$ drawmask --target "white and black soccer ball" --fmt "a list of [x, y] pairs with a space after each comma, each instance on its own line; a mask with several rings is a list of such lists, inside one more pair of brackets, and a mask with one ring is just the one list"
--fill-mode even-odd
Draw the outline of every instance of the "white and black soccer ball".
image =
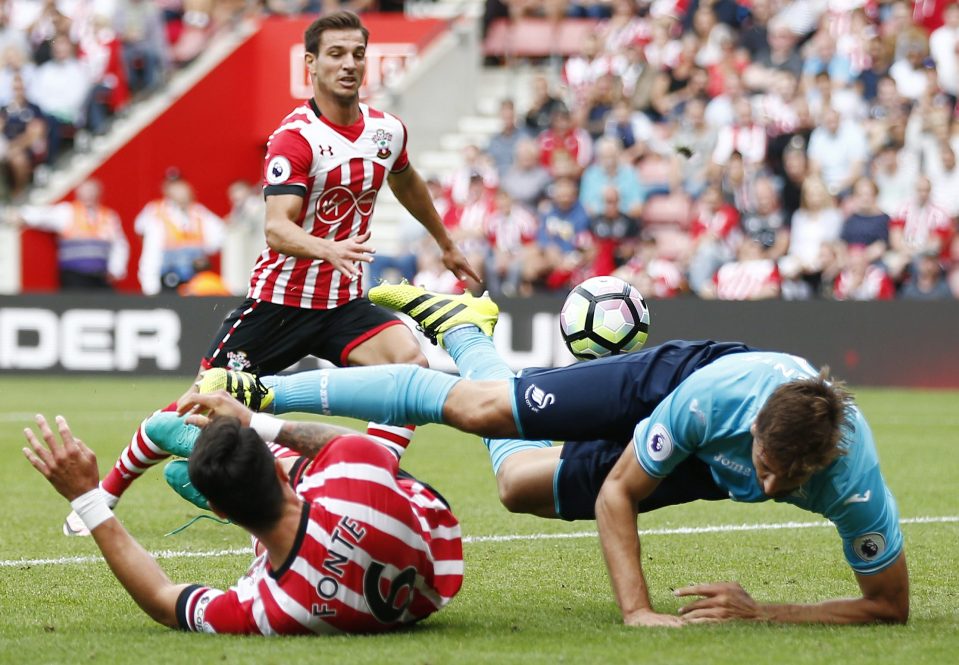
[[645, 343], [648, 336], [650, 316], [645, 300], [638, 290], [619, 278], [607, 276], [589, 278], [576, 286], [567, 297], [560, 314], [560, 327], [563, 338], [572, 354], [582, 360], [599, 358], [639, 350]]

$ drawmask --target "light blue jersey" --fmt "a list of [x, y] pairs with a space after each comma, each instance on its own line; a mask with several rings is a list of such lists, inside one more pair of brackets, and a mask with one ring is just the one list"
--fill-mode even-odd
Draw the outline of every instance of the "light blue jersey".
[[[792, 380], [815, 377], [819, 374], [805, 359], [781, 353], [751, 352], [722, 357], [690, 375], [636, 427], [632, 443], [639, 463], [652, 477], [665, 478], [683, 460], [693, 454], [707, 464], [717, 485], [727, 491], [733, 501], [756, 502], [769, 500], [760, 487], [752, 460], [753, 439], [750, 429], [764, 403], [777, 387]], [[871, 431], [859, 409], [854, 408], [850, 429], [844, 435], [848, 452], [791, 494], [775, 499], [823, 515], [835, 524], [843, 541], [846, 560], [858, 574], [877, 573], [895, 561], [902, 549], [903, 539], [899, 528], [897, 506], [882, 477]]]

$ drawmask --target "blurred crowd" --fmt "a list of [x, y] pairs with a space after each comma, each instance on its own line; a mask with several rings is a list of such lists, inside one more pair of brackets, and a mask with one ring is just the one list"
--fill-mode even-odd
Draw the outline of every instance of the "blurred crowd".
[[[685, 293], [716, 299], [829, 298], [844, 300], [959, 297], [959, 170], [955, 160], [959, 147], [959, 4], [942, 0], [593, 0], [586, 2], [517, 0], [507, 3], [510, 16], [588, 16], [600, 19], [579, 55], [563, 60], [560, 74], [547, 65], [533, 81], [526, 109], [506, 99], [500, 108], [501, 128], [486, 145], [466, 147], [461, 169], [432, 185], [446, 222], [470, 253], [492, 290], [511, 295], [563, 290], [588, 275], [617, 274], [651, 297], [666, 298]], [[417, 247], [406, 260], [422, 255], [419, 270], [435, 271], [435, 260]]]
[[[467, 145], [459, 167], [428, 182], [444, 222], [494, 294], [560, 293], [589, 276], [615, 274], [635, 284], [647, 297], [666, 298], [687, 294], [717, 299], [826, 298], [845, 300], [959, 298], [959, 106], [959, 2], [939, 0], [594, 0], [587, 2], [528, 0], [510, 6], [512, 16], [589, 16], [596, 28], [575, 57], [547, 63], [531, 83], [523, 109], [507, 98], [499, 107], [499, 129], [485, 145]], [[161, 86], [172, 68], [197, 56], [196, 40], [250, 12], [316, 12], [330, 4], [311, 0], [7, 0], [0, 3], [0, 115], [5, 195], [18, 197], [33, 173], [82, 132], [101, 133], [130, 99]], [[196, 274], [208, 277], [193, 287], [243, 292], [249, 269], [262, 247], [262, 201], [257, 187], [237, 182], [228, 192], [233, 206], [226, 226], [193, 198], [192, 188], [173, 170], [162, 185], [162, 197], [146, 206], [134, 225], [144, 246], [138, 277], [145, 293], [186, 286]], [[92, 265], [96, 284], [111, 285], [126, 272], [127, 241], [110, 213], [99, 206], [99, 185], [91, 182], [77, 190], [77, 201], [41, 209], [21, 208], [16, 222], [59, 233], [61, 282], [88, 286]], [[460, 284], [447, 272], [417, 223], [401, 225], [397, 253], [379, 252], [367, 275], [372, 279], [402, 276], [435, 290], [456, 291], [481, 286]], [[223, 247], [223, 283], [215, 284], [208, 257]], [[371, 7], [363, 2], [335, 6]]]
[[[35, 180], [41, 183], [64, 150], [83, 147], [95, 137], [108, 131], [112, 119], [134, 102], [159, 89], [175, 70], [196, 58], [216, 32], [236, 24], [245, 16], [263, 13], [285, 14], [314, 13], [338, 7], [362, 10], [378, 7], [376, 0], [341, 2], [337, 0], [0, 0], [0, 201], [18, 201]], [[379, 2], [381, 11], [402, 9], [402, 3]]]

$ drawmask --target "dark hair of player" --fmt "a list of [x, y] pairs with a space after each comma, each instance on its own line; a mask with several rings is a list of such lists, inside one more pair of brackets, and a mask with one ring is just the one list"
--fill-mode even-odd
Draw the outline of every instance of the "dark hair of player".
[[756, 437], [760, 442], [766, 455], [773, 460], [783, 475], [788, 478], [799, 478], [823, 469], [846, 452], [843, 443], [843, 429], [849, 426], [852, 397], [840, 381], [828, 381], [829, 368], [824, 367], [818, 377], [792, 381], [779, 386], [766, 401], [756, 419]]
[[266, 530], [275, 525], [281, 514], [283, 499], [282, 489], [275, 470], [274, 458], [260, 436], [250, 428], [241, 426], [238, 419], [231, 417], [221, 417], [215, 419], [202, 430], [189, 460], [188, 472], [191, 481], [213, 506], [235, 523], [254, 531]]
[[352, 12], [344, 10], [325, 15], [313, 22], [307, 29], [304, 36], [304, 43], [306, 51], [315, 55], [319, 55], [319, 47], [323, 32], [331, 30], [343, 31], [348, 30], [358, 30], [363, 34], [364, 42], [367, 43], [369, 38], [369, 31], [362, 23], [358, 15]]

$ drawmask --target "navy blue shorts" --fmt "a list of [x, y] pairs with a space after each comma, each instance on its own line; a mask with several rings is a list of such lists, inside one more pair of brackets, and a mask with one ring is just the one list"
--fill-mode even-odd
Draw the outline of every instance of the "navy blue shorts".
[[[566, 443], [563, 447], [560, 460], [554, 476], [554, 504], [558, 516], [566, 520], [595, 520], [594, 506], [604, 480], [623, 453], [626, 447], [622, 442], [605, 440]], [[678, 465], [671, 474], [662, 480], [653, 493], [638, 505], [639, 513], [647, 512], [666, 506], [686, 503], [696, 500], [718, 500], [728, 498], [728, 492], [715, 485], [708, 464], [695, 457], [689, 457]]]
[[592, 441], [599, 439], [626, 441], [631, 438], [636, 425], [651, 414], [655, 407], [684, 380], [695, 371], [722, 356], [756, 350], [739, 343], [670, 341], [658, 346], [632, 353], [579, 363], [561, 368], [524, 370], [514, 382], [514, 411], [522, 438], [532, 440]]
[[[531, 440], [566, 440], [554, 480], [554, 497], [558, 514], [565, 519], [593, 519], [595, 502], [601, 485], [631, 439], [636, 425], [651, 414], [657, 405], [692, 373], [723, 356], [755, 350], [740, 343], [671, 341], [639, 352], [579, 363], [563, 368], [525, 370], [514, 382], [514, 411], [522, 437]], [[726, 498], [727, 494], [716, 487], [705, 464], [696, 460], [688, 460], [667, 477], [639, 509], [645, 510], [697, 500]]]

